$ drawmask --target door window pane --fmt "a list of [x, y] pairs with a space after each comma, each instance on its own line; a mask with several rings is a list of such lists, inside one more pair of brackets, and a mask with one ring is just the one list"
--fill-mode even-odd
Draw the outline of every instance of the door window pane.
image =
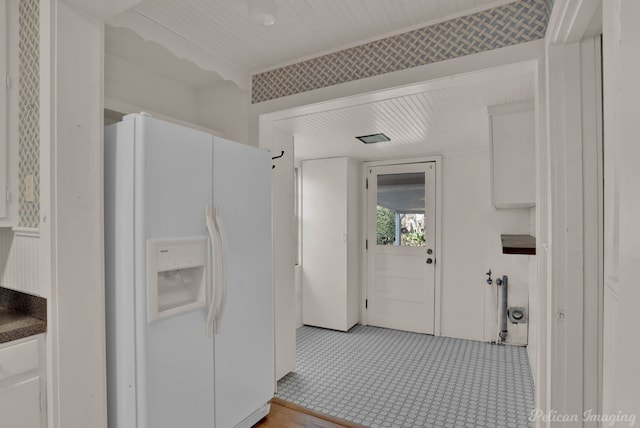
[[416, 246], [425, 246], [425, 175], [422, 171], [418, 173], [382, 174], [377, 176], [377, 245]]

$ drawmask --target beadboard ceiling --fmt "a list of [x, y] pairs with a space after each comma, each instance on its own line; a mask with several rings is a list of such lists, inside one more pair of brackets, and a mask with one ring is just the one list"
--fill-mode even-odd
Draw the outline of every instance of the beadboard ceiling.
[[109, 22], [116, 26], [126, 26], [145, 33], [145, 39], [152, 39], [155, 27], [157, 37], [177, 37], [216, 58], [222, 66], [241, 73], [249, 74], [381, 38], [452, 18], [508, 3], [512, 0], [275, 0], [277, 7], [277, 21], [275, 25], [266, 27], [257, 24], [249, 18], [247, 0], [143, 0], [134, 7]]
[[[535, 99], [534, 71], [520, 70], [512, 73], [501, 70], [482, 79], [462, 77], [447, 85], [438, 89], [422, 91], [408, 95], [394, 96], [392, 91], [387, 99], [360, 103], [349, 107], [330, 109], [310, 114], [293, 115], [288, 118], [275, 121], [274, 126], [287, 130], [295, 135], [295, 158], [299, 160], [344, 156], [365, 160], [389, 159], [461, 152], [472, 150], [489, 150], [489, 125], [487, 111], [488, 106], [513, 103]], [[385, 133], [392, 141], [366, 145], [355, 139], [356, 136], [373, 134], [380, 132]]]

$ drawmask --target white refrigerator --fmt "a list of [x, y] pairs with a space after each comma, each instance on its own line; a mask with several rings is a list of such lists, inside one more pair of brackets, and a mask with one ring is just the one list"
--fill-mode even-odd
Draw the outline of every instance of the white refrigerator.
[[268, 413], [274, 387], [271, 207], [271, 159], [268, 151], [228, 141], [199, 131], [162, 121], [142, 113], [125, 116], [124, 121], [105, 127], [105, 250], [107, 326], [108, 427], [113, 428], [217, 428], [250, 427]]

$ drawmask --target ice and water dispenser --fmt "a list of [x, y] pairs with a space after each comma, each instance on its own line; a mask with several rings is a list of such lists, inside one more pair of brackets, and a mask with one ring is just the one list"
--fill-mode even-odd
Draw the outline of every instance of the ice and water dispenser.
[[206, 284], [207, 280], [207, 262], [209, 255], [208, 239], [204, 237], [182, 239], [147, 239], [147, 312], [148, 322], [167, 317], [203, 308], [207, 302]]

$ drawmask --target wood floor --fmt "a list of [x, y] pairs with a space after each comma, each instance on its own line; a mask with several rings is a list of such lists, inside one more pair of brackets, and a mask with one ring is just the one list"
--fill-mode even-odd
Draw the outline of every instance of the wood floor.
[[292, 403], [274, 397], [271, 402], [271, 409], [269, 415], [255, 426], [255, 428], [287, 428], [291, 427], [296, 428], [363, 428], [363, 425], [354, 424], [347, 421], [342, 421], [332, 417], [314, 412]]

